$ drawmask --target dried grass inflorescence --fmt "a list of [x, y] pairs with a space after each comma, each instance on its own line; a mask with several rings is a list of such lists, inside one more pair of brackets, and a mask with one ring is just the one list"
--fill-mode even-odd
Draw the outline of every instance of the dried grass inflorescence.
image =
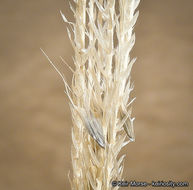
[[[72, 84], [70, 88], [64, 80], [66, 92], [70, 100], [70, 106], [72, 114], [73, 123], [72, 134], [72, 141], [73, 143], [71, 152], [73, 171], [73, 175], [71, 181], [71, 188], [74, 190], [85, 190], [89, 189], [98, 190], [107, 190], [112, 189], [112, 180], [122, 180], [124, 154], [118, 159], [118, 155], [121, 149], [131, 141], [134, 141], [133, 122], [134, 118], [131, 118], [131, 101], [130, 94], [133, 88], [130, 78], [131, 69], [136, 59], [130, 59], [130, 52], [135, 42], [135, 36], [132, 31], [138, 16], [138, 12], [134, 13], [139, 3], [139, 0], [73, 0], [76, 6], [69, 5], [74, 14], [75, 22], [69, 22], [61, 12], [64, 21], [69, 24], [68, 35], [75, 53], [74, 61], [75, 69], [73, 72]], [[118, 187], [113, 188], [118, 189]]]

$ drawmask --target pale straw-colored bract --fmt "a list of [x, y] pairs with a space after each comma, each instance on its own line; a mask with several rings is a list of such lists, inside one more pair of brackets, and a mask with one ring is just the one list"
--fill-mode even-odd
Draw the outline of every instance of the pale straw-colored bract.
[[62, 19], [69, 24], [68, 35], [75, 53], [74, 60], [75, 70], [72, 70], [73, 74], [71, 87], [66, 83], [62, 74], [55, 68], [59, 73], [63, 79], [65, 86], [65, 91], [69, 98], [72, 115], [73, 124], [72, 131], [72, 141], [73, 143], [71, 152], [73, 173], [70, 181], [72, 190], [101, 190], [118, 189], [118, 186], [113, 188], [111, 182], [114, 180], [122, 180], [124, 154], [119, 159], [117, 158], [120, 151], [125, 145], [134, 140], [133, 122], [135, 118], [131, 118], [131, 103], [135, 100], [130, 98], [130, 94], [133, 89], [133, 85], [130, 80], [131, 70], [136, 59], [130, 59], [130, 52], [135, 42], [135, 36], [132, 31], [137, 19], [139, 13], [135, 11], [139, 3], [139, 0], [73, 0], [76, 6], [69, 5], [74, 14], [75, 22], [68, 21], [61, 11]]

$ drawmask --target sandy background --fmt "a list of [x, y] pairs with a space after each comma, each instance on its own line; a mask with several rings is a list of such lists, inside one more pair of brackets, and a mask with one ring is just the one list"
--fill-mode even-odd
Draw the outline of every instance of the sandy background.
[[[41, 46], [47, 53], [64, 70], [69, 83], [71, 79], [71, 75], [61, 63], [59, 58], [60, 54], [71, 65], [73, 52], [67, 37], [66, 26], [60, 17], [59, 10], [62, 10], [71, 19], [72, 15], [69, 10], [67, 0], [41, 0], [29, 1], [19, 0], [15, 1], [7, 0], [0, 0], [0, 134], [0, 190], [70, 190], [67, 175], [68, 171], [71, 167], [70, 153], [71, 137], [71, 118], [68, 105], [68, 101], [64, 93], [62, 81], [39, 50]], [[190, 181], [190, 187], [181, 189], [193, 189], [193, 118], [192, 114], [193, 100], [193, 0], [142, 0], [139, 7], [140, 16], [135, 28], [137, 38], [135, 47], [132, 55], [139, 57], [133, 69], [132, 77], [135, 83], [135, 94], [137, 98], [134, 106], [136, 142], [128, 145], [125, 149], [127, 156], [125, 167], [124, 178], [128, 180], [143, 180], [148, 181], [157, 180]]]

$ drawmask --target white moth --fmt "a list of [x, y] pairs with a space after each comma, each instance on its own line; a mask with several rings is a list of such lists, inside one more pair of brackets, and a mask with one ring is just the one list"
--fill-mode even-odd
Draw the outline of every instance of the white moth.
[[84, 120], [85, 125], [88, 131], [88, 132], [95, 141], [103, 148], [105, 148], [105, 141], [103, 133], [103, 130], [101, 125], [99, 121], [100, 120], [98, 120], [94, 117], [92, 113], [89, 113], [85, 115]]
[[124, 127], [124, 129], [126, 133], [129, 138], [129, 139], [131, 142], [135, 141], [135, 139], [133, 125], [134, 118], [133, 117], [130, 121], [130, 125], [129, 126], [127, 122], [126, 122], [123, 127]]

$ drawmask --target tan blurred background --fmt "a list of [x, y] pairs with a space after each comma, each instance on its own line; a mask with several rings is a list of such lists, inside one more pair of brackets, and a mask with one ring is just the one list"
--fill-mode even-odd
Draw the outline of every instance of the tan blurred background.
[[[73, 52], [66, 33], [66, 27], [61, 18], [59, 10], [63, 11], [68, 18], [73, 19], [68, 6], [68, 0], [41, 0], [37, 1], [21, 0], [0, 0], [0, 106], [0, 190], [63, 190], [70, 189], [67, 174], [71, 167], [70, 153], [71, 139], [71, 116], [61, 79], [50, 65], [39, 49], [41, 47], [45, 50], [52, 60], [56, 62], [65, 72], [67, 80], [71, 82], [71, 74], [66, 67], [62, 66], [59, 58], [60, 54], [72, 66]], [[192, 112], [193, 102], [193, 0], [142, 0], [139, 7], [140, 15], [135, 28], [137, 39], [132, 55], [139, 57], [133, 69], [132, 78], [136, 84], [134, 94], [137, 98], [134, 106], [136, 142], [128, 145], [124, 150], [127, 154], [125, 165], [124, 178], [128, 180], [143, 180], [149, 182], [156, 180], [190, 181], [190, 187], [181, 189], [193, 189], [193, 117]]]

